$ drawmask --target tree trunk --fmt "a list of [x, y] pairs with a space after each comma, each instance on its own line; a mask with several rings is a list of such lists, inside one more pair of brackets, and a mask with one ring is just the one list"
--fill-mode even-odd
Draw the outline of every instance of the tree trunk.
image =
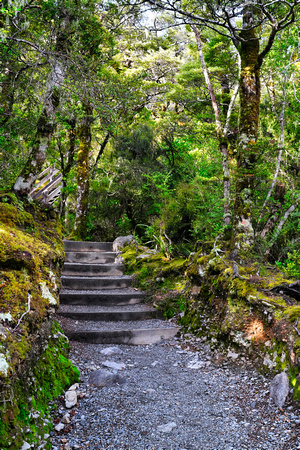
[[88, 205], [89, 183], [89, 154], [91, 146], [91, 131], [92, 109], [90, 105], [85, 105], [85, 110], [86, 114], [83, 119], [78, 131], [79, 145], [77, 164], [77, 182], [78, 188], [77, 199], [76, 214], [74, 230], [72, 237], [78, 240], [85, 240], [87, 233], [87, 219]]
[[252, 223], [252, 211], [253, 195], [255, 175], [255, 166], [258, 158], [257, 141], [261, 92], [260, 83], [260, 73], [258, 61], [259, 51], [259, 37], [258, 39], [256, 28], [252, 28], [252, 24], [255, 23], [255, 7], [249, 6], [244, 8], [243, 15], [243, 29], [240, 36], [245, 40], [241, 43], [240, 53], [241, 58], [240, 93], [240, 123], [238, 143], [237, 169], [236, 178], [236, 191], [234, 207], [234, 231], [233, 238], [234, 246], [247, 251], [253, 243], [254, 235]]
[[224, 225], [230, 225], [231, 221], [231, 217], [230, 194], [230, 189], [231, 183], [229, 166], [228, 161], [228, 143], [226, 139], [222, 140], [219, 140], [219, 148], [222, 155], [223, 178], [223, 182], [224, 210]]
[[60, 54], [66, 55], [69, 44], [68, 35], [69, 24], [70, 24], [68, 15], [61, 23], [61, 29], [57, 34], [55, 49], [53, 60], [49, 62], [52, 66], [47, 86], [45, 99], [37, 125], [35, 137], [31, 149], [29, 158], [21, 173], [18, 177], [14, 185], [14, 190], [16, 194], [25, 197], [30, 197], [30, 192], [36, 179], [42, 170], [46, 157], [46, 153], [53, 135], [56, 125], [55, 115], [60, 101], [60, 93], [66, 74], [66, 60], [62, 58], [58, 59], [57, 55]]
[[61, 172], [63, 177], [62, 180], [62, 187], [60, 203], [60, 215], [62, 220], [64, 220], [66, 213], [66, 207], [67, 195], [66, 191], [67, 179], [70, 172], [74, 164], [75, 147], [76, 139], [76, 121], [72, 119], [69, 123], [70, 127], [69, 134], [69, 149], [67, 155], [67, 161], [65, 165], [65, 155], [61, 148], [59, 144], [58, 146], [60, 151], [61, 165]]

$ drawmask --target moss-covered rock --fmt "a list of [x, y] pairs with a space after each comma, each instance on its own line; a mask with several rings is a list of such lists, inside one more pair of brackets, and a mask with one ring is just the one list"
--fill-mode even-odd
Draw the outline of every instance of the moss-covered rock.
[[78, 378], [78, 373], [67, 359], [68, 342], [66, 338], [53, 320], [53, 314], [58, 303], [61, 270], [64, 259], [64, 249], [60, 222], [51, 210], [42, 210], [33, 204], [25, 206], [11, 196], [1, 196], [0, 201], [0, 425], [0, 449], [21, 449], [23, 441], [36, 444], [43, 441], [48, 433], [47, 414], [49, 401], [62, 392], [64, 388]]
[[39, 334], [33, 342], [26, 359], [20, 367], [1, 387], [1, 396], [0, 413], [1, 417], [0, 426], [0, 441], [2, 450], [20, 450], [24, 443], [33, 444], [35, 449], [44, 444], [44, 448], [51, 448], [49, 441], [49, 432], [52, 428], [50, 417], [50, 402], [63, 392], [65, 387], [77, 382], [79, 378], [79, 372], [67, 358], [69, 347], [68, 341], [57, 322], [45, 321], [39, 331]]
[[185, 309], [185, 304], [186, 298], [185, 293], [187, 279], [184, 274], [188, 264], [188, 260], [183, 258], [176, 258], [170, 259], [165, 257], [164, 253], [141, 246], [134, 242], [124, 247], [122, 254], [126, 267], [127, 274], [133, 274], [136, 280], [137, 286], [145, 291], [149, 300], [153, 305], [162, 310], [166, 318], [170, 318], [177, 314], [181, 314]]

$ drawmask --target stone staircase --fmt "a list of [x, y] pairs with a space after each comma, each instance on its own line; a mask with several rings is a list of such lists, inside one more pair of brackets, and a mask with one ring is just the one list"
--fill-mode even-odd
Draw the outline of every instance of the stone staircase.
[[110, 344], [128, 344], [135, 345], [155, 343], [175, 336], [180, 328], [161, 320], [160, 312], [142, 302], [145, 295], [137, 289], [133, 288], [131, 276], [123, 275], [123, 265], [118, 262], [117, 253], [112, 251], [112, 243], [65, 241], [66, 260], [64, 266], [62, 276], [62, 289], [60, 295], [60, 306], [58, 312], [59, 320], [65, 332], [69, 339], [84, 342]]

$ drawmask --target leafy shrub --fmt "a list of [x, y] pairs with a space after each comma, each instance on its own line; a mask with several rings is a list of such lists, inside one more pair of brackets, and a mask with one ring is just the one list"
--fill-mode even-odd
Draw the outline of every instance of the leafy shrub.
[[288, 253], [288, 258], [285, 262], [283, 266], [283, 269], [287, 276], [300, 279], [300, 252], [296, 250], [295, 249], [292, 253]]

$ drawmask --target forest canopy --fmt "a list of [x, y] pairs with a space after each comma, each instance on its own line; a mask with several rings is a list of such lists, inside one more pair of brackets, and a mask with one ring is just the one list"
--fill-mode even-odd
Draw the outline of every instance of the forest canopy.
[[[168, 254], [189, 253], [197, 240], [213, 240], [221, 236], [233, 251], [251, 252], [300, 274], [299, 202], [300, 198], [299, 179], [300, 96], [299, 23], [300, 1], [182, 1], [164, 0], [99, 2], [94, 0], [21, 0], [1, 2], [0, 21], [1, 46], [0, 93], [0, 176], [1, 201], [11, 201], [12, 197], [32, 202], [36, 198], [54, 206], [60, 214], [68, 236], [74, 239], [111, 240], [121, 234], [134, 233], [142, 242], [165, 249]], [[51, 171], [52, 191], [46, 189]]]

